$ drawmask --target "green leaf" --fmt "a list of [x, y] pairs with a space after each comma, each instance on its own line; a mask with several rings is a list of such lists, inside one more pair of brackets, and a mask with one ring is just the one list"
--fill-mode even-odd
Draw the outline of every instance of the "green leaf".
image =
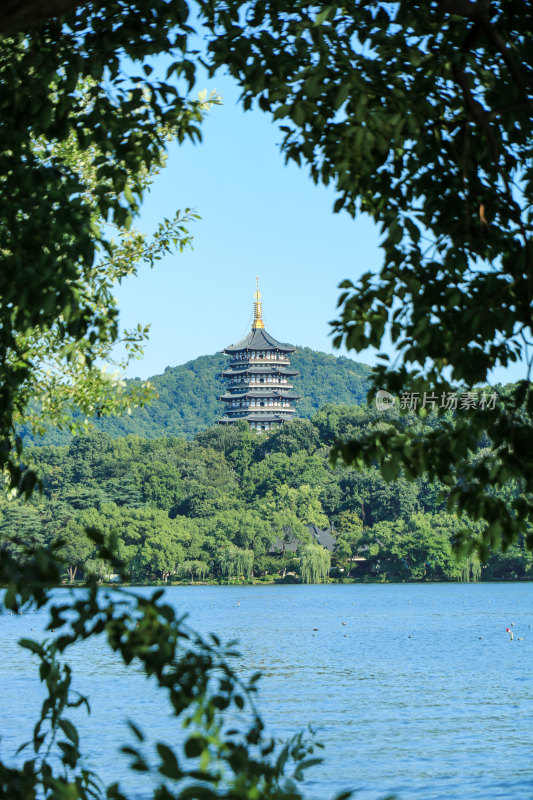
[[79, 738], [77, 730], [75, 726], [67, 719], [63, 718], [59, 721], [59, 725], [69, 740], [78, 748], [79, 742]]
[[183, 773], [179, 766], [177, 758], [173, 750], [163, 743], [160, 742], [156, 744], [157, 750], [162, 762], [159, 768], [159, 772], [166, 777], [175, 780], [179, 780], [183, 775]]
[[44, 651], [43, 646], [39, 643], [33, 640], [25, 638], [23, 638], [18, 641], [19, 646], [29, 650], [34, 653], [40, 656], [44, 656]]
[[194, 735], [190, 737], [185, 741], [184, 750], [187, 758], [196, 758], [200, 756], [203, 752], [206, 747], [206, 741], [202, 736]]

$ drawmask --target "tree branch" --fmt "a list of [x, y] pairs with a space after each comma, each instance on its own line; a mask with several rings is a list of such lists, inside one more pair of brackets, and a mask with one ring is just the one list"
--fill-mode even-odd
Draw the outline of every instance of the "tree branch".
[[24, 30], [30, 27], [42, 25], [50, 19], [61, 16], [76, 7], [88, 4], [91, 0], [4, 0], [0, 7], [0, 35], [10, 35]]

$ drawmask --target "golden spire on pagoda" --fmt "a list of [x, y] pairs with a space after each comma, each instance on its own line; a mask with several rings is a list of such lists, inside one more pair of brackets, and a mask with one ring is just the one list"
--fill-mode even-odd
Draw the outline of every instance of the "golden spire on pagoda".
[[259, 290], [259, 279], [258, 275], [256, 279], [257, 283], [257, 289], [254, 295], [255, 300], [254, 305], [254, 318], [253, 322], [252, 329], [264, 329], [264, 324], [262, 320], [262, 304], [260, 301], [262, 296]]

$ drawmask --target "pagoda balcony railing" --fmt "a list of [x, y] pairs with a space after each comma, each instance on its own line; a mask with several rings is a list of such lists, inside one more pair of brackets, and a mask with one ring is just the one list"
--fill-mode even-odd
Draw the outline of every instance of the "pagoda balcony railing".
[[254, 353], [250, 353], [240, 356], [235, 356], [231, 359], [231, 363], [237, 363], [250, 361], [259, 362], [265, 362], [269, 363], [276, 362], [281, 362], [285, 364], [290, 363], [289, 357], [278, 355], [271, 355], [267, 354], [263, 355], [258, 355]]
[[289, 383], [287, 379], [276, 379], [276, 380], [265, 378], [263, 380], [255, 379], [233, 379], [229, 385], [230, 387], [243, 386], [282, 386], [285, 388], [292, 388], [292, 384]]
[[290, 401], [282, 402], [278, 402], [271, 403], [252, 403], [248, 404], [244, 403], [240, 403], [236, 404], [230, 403], [229, 410], [264, 410], [272, 408], [281, 409], [279, 408], [288, 409], [292, 408]]
[[[275, 384], [270, 384], [266, 387], [264, 383], [259, 385], [266, 389], [271, 389], [275, 391], [279, 391], [281, 394], [285, 394], [285, 392], [290, 392], [295, 388], [290, 384], [277, 385]], [[234, 393], [247, 392], [251, 390], [255, 390], [257, 387], [246, 385], [230, 383], [226, 388], [229, 390], [234, 390]], [[265, 394], [269, 394], [266, 391]]]
[[289, 383], [281, 380], [278, 382], [265, 380], [250, 380], [246, 385], [255, 386], [266, 386], [264, 385], [273, 386], [287, 386]]
[[251, 422], [250, 425], [251, 428], [258, 431], [263, 430], [272, 430], [279, 427], [280, 423], [270, 422], [261, 423], [259, 422]]

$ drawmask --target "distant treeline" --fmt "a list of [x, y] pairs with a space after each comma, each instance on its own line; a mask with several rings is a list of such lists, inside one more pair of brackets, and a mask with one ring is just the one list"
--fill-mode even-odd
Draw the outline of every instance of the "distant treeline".
[[[451, 545], [463, 527], [480, 524], [447, 513], [445, 487], [422, 480], [411, 482], [402, 477], [388, 484], [374, 468], [360, 472], [329, 464], [329, 448], [339, 435], [350, 436], [382, 421], [384, 416], [369, 406], [326, 406], [309, 420], [295, 419], [271, 435], [253, 433], [243, 422], [229, 427], [216, 426], [196, 435], [192, 441], [178, 438], [143, 439], [135, 435], [116, 439], [98, 431], [74, 439], [69, 445], [30, 448], [27, 455], [42, 477], [43, 491], [28, 503], [3, 500], [0, 509], [0, 545], [22, 555], [25, 544], [65, 540], [62, 551], [70, 579], [82, 578], [87, 570], [108, 576], [109, 566], [95, 558], [95, 548], [84, 532], [91, 526], [114, 538], [132, 581], [180, 579], [278, 579], [293, 574], [305, 580], [316, 580], [328, 574], [337, 578], [468, 580], [480, 579], [521, 579], [532, 576], [532, 555], [519, 543], [503, 554], [494, 554], [483, 568], [474, 557], [457, 563]], [[338, 541], [331, 558], [314, 543], [307, 526], [333, 527]], [[294, 538], [300, 543], [298, 553], [284, 552], [284, 544]]]

